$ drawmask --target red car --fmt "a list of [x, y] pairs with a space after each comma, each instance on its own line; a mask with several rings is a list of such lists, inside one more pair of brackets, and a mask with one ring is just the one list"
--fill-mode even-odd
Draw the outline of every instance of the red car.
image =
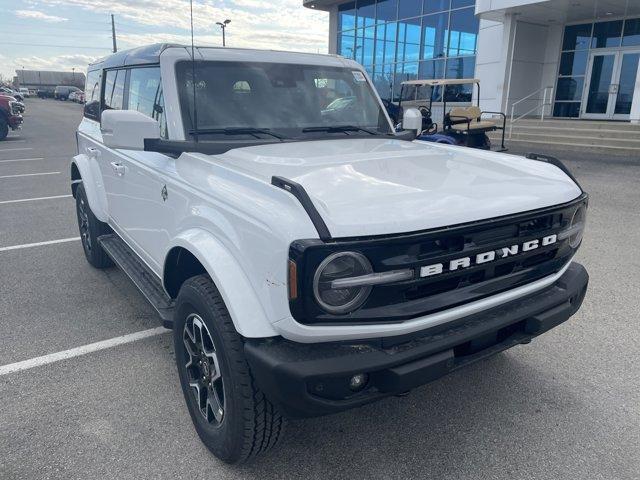
[[13, 97], [8, 95], [4, 95], [0, 94], [0, 141], [5, 139], [8, 135], [9, 129], [15, 130], [20, 128], [23, 122], [22, 112], [24, 111], [24, 106]]

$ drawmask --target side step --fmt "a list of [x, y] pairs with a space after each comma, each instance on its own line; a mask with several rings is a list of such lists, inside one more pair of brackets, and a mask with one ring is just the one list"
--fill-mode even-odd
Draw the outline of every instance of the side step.
[[158, 277], [148, 268], [122, 239], [115, 234], [104, 235], [99, 237], [98, 241], [107, 254], [120, 269], [123, 270], [145, 297], [158, 312], [163, 322], [163, 326], [169, 329], [173, 329], [173, 322], [174, 302], [165, 292]]

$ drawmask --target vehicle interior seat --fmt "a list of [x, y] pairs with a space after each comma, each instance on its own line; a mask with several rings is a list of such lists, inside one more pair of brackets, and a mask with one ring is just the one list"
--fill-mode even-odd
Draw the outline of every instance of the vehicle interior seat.
[[465, 107], [453, 107], [449, 113], [449, 117], [451, 121], [451, 129], [458, 131], [467, 131], [467, 127], [470, 130], [491, 130], [496, 129], [497, 125], [494, 121], [481, 119], [482, 112], [478, 106], [467, 106]]

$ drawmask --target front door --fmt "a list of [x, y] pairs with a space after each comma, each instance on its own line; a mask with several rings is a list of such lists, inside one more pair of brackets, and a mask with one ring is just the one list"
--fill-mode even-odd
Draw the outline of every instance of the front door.
[[611, 51], [605, 52], [599, 51], [591, 53], [587, 74], [587, 82], [582, 104], [582, 118], [628, 120], [634, 94], [640, 51]]

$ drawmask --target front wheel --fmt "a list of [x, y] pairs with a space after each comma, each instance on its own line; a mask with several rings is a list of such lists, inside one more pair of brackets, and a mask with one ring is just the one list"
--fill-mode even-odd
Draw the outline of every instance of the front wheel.
[[88, 202], [83, 184], [78, 185], [76, 192], [76, 209], [80, 236], [84, 252], [88, 262], [96, 268], [102, 269], [113, 265], [111, 260], [98, 242], [98, 237], [112, 232], [110, 227], [97, 219], [91, 210]]
[[228, 463], [241, 463], [270, 449], [279, 441], [286, 421], [256, 385], [244, 356], [243, 339], [236, 331], [223, 300], [209, 276], [200, 275], [185, 281], [177, 297], [174, 321], [174, 342], [177, 367], [186, 404], [196, 431], [203, 442], [215, 456]]

